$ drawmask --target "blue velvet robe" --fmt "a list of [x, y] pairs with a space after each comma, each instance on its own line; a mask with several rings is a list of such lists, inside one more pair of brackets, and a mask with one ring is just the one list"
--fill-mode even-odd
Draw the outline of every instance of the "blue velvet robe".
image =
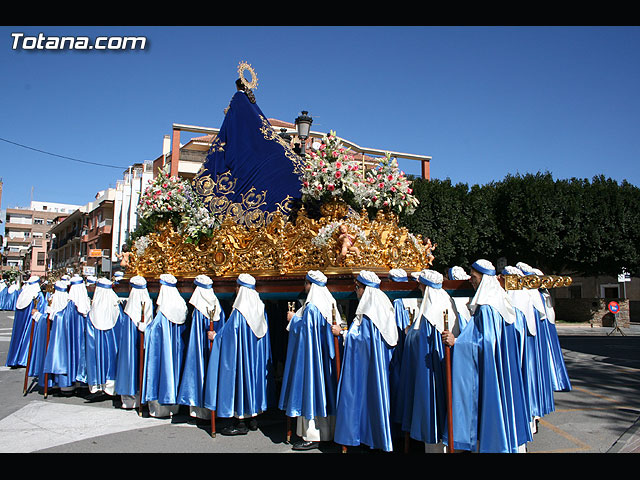
[[337, 375], [334, 339], [331, 330], [331, 325], [322, 315], [316, 306], [309, 303], [304, 308], [301, 316], [293, 316], [290, 322], [287, 351], [280, 397], [278, 406], [289, 417], [295, 417], [302, 416], [309, 420], [318, 417], [326, 417], [330, 415], [335, 415], [336, 403]]
[[392, 440], [390, 410], [389, 365], [394, 349], [385, 343], [379, 331], [367, 316], [363, 316], [360, 326], [353, 322], [345, 335], [343, 363], [338, 389], [336, 422], [334, 440], [338, 444], [348, 446], [366, 445], [371, 448], [386, 451], [392, 451]]
[[[211, 348], [211, 343], [208, 338], [207, 333], [210, 328], [210, 321], [208, 317], [202, 314], [198, 309], [194, 308], [192, 315], [191, 323], [182, 376], [180, 383], [177, 400], [178, 404], [196, 407], [204, 407], [204, 386]], [[213, 329], [217, 334], [223, 326], [226, 320], [226, 316], [222, 308], [220, 311], [220, 317], [218, 321], [213, 322]]]
[[[26, 366], [28, 361], [30, 340], [32, 319], [32, 311], [34, 307], [33, 300], [28, 306], [22, 309], [16, 309], [15, 311], [11, 338], [7, 355], [6, 366], [13, 367], [22, 366]], [[45, 301], [45, 297], [42, 292], [38, 292], [37, 296], [38, 302], [38, 311], [44, 314], [47, 305]], [[36, 334], [34, 325], [34, 338]]]
[[215, 412], [217, 416], [228, 418], [232, 417], [245, 418], [260, 414], [276, 403], [269, 332], [260, 338], [256, 337], [243, 315], [234, 308], [228, 319], [215, 337], [209, 359], [204, 388], [204, 407]]
[[176, 324], [170, 321], [162, 312], [158, 311], [153, 320], [144, 331], [144, 345], [145, 343], [142, 394], [142, 403], [147, 403], [151, 401], [156, 401], [163, 405], [173, 405], [177, 404], [177, 398], [186, 347], [186, 323]]

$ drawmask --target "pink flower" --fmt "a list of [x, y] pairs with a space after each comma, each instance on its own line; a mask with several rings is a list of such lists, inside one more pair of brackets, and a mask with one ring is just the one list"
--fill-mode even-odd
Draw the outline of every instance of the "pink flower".
[[342, 167], [342, 164], [339, 160], [337, 163], [336, 161], [336, 166], [338, 169]]
[[384, 182], [383, 184], [382, 182], [378, 184], [378, 188], [383, 189], [384, 187]]
[[387, 179], [390, 181], [393, 180], [393, 175], [388, 175]]
[[334, 185], [332, 184], [328, 184], [327, 186], [327, 190], [332, 191], [335, 189]]
[[393, 193], [394, 192], [396, 191], [396, 188], [392, 186], [390, 189]]
[[341, 178], [342, 174], [342, 172], [338, 171], [335, 174], [335, 178], [337, 179]]
[[317, 187], [316, 187], [319, 191], [323, 189], [323, 186], [321, 185], [317, 185]]
[[412, 189], [411, 188], [407, 188], [407, 193], [410, 194], [412, 193]]
[[308, 181], [304, 181], [303, 184], [305, 187], [308, 187], [309, 185]]

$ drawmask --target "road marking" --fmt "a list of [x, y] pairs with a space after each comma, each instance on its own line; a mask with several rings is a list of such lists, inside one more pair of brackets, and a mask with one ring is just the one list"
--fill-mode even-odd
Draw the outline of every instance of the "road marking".
[[171, 424], [171, 419], [156, 419], [152, 423], [147, 419], [139, 417], [136, 410], [128, 410], [79, 405], [70, 405], [51, 402], [33, 401], [16, 412], [0, 420], [0, 452], [7, 453], [28, 453], [64, 444], [88, 439], [94, 437], [136, 429], [152, 427], [164, 423]]
[[587, 444], [550, 423], [541, 418], [540, 420], [540, 424], [547, 428], [548, 428], [564, 438], [577, 445], [575, 448], [568, 448], [548, 451], [536, 452], [537, 453], [567, 453], [574, 452], [587, 451], [592, 448]]

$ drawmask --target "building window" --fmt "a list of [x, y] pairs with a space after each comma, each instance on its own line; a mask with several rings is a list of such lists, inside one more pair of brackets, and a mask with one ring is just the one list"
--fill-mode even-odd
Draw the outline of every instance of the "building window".
[[37, 255], [37, 265], [40, 266], [44, 266], [45, 262], [45, 252], [38, 252]]
[[581, 287], [581, 285], [573, 285], [569, 286], [569, 298], [574, 299], [578, 299], [582, 298]]

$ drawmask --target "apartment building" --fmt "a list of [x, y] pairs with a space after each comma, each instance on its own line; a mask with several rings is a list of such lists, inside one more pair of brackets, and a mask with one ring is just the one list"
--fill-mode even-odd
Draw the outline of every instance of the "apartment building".
[[49, 230], [57, 219], [67, 216], [77, 209], [77, 205], [50, 202], [32, 201], [29, 208], [7, 208], [5, 218], [5, 233], [3, 241], [3, 269], [17, 268], [23, 272], [23, 276], [36, 275], [43, 276], [47, 268], [46, 254], [49, 237]]

